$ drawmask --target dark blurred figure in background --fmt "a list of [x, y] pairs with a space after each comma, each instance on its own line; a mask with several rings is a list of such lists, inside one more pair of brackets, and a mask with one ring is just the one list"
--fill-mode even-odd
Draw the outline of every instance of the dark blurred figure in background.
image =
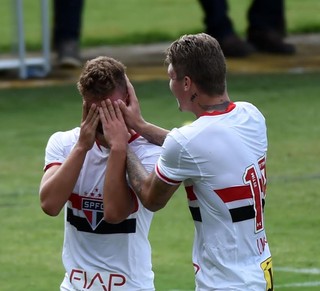
[[229, 57], [245, 57], [256, 51], [260, 51], [270, 53], [288, 55], [295, 53], [295, 47], [291, 44], [285, 43], [284, 39], [286, 32], [286, 28], [284, 8], [284, 0], [253, 0], [248, 12], [248, 18], [247, 41], [240, 39], [235, 33], [232, 22], [228, 16], [228, 5], [227, 0], [199, 0], [205, 15], [204, 22], [206, 28], [206, 32], [218, 40], [225, 55]]
[[82, 23], [82, 15], [84, 4], [84, 0], [53, 0], [53, 43], [54, 49], [57, 53], [58, 61], [58, 65], [62, 67], [66, 67], [73, 68], [80, 67], [82, 64], [80, 56], [80, 43]]

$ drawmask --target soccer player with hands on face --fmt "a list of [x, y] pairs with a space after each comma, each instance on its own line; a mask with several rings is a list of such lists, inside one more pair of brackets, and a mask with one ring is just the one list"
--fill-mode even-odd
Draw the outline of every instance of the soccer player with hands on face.
[[[131, 185], [145, 207], [152, 211], [157, 211], [166, 205], [179, 186], [183, 183], [186, 191], [189, 207], [195, 226], [195, 233], [192, 256], [195, 273], [196, 291], [228, 291], [273, 291], [272, 260], [265, 229], [264, 214], [266, 191], [267, 132], [265, 120], [262, 114], [253, 104], [246, 102], [233, 102], [229, 97], [226, 86], [226, 65], [224, 55], [218, 42], [212, 37], [204, 33], [193, 35], [184, 35], [169, 46], [166, 53], [166, 61], [168, 65], [169, 87], [178, 102], [180, 110], [192, 112], [197, 119], [192, 123], [169, 132], [145, 121], [141, 115], [138, 101], [132, 86], [127, 78], [129, 99], [126, 103], [120, 100], [107, 104], [110, 117], [103, 121], [109, 123], [117, 122], [120, 126], [116, 129], [124, 133], [128, 131], [126, 125], [154, 143], [161, 144], [163, 149], [154, 169], [150, 174], [146, 172], [136, 156], [120, 136], [110, 135], [112, 159], [120, 161], [126, 167]], [[114, 174], [118, 179], [125, 174], [119, 171]], [[127, 125], [122, 122], [121, 111]]]
[[[126, 179], [125, 160], [114, 160], [115, 151], [110, 151], [110, 147], [124, 150], [128, 147], [138, 156], [147, 172], [151, 172], [160, 153], [161, 147], [154, 145], [134, 132], [122, 131], [116, 129], [125, 123], [119, 114], [112, 124], [107, 107], [110, 101], [122, 100], [125, 104], [128, 98], [124, 64], [108, 57], [98, 57], [87, 62], [83, 69], [77, 85], [83, 101], [81, 126], [67, 131], [56, 132], [50, 138], [46, 146], [44, 171], [39, 190], [41, 207], [48, 216], [57, 216], [64, 207], [65, 225], [62, 259], [66, 274], [59, 290], [86, 290], [95, 291], [99, 290], [118, 291], [126, 290], [141, 291], [155, 291], [151, 259], [151, 249], [148, 236], [153, 214], [143, 206]], [[109, 138], [114, 134], [115, 140]], [[113, 176], [119, 173], [119, 177]]]

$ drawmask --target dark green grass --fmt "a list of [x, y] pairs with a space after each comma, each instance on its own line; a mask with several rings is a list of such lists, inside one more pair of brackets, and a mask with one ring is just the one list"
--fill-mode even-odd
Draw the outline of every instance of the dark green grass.
[[[260, 108], [267, 120], [269, 141], [268, 163], [267, 168], [269, 180], [266, 205], [266, 227], [275, 267], [275, 283], [280, 291], [292, 290], [307, 291], [319, 290], [319, 286], [312, 287], [284, 288], [284, 284], [320, 281], [320, 275], [287, 272], [281, 271], [280, 267], [305, 268], [320, 268], [320, 234], [319, 230], [320, 220], [319, 210], [320, 206], [320, 134], [319, 130], [320, 118], [317, 112], [320, 107], [319, 88], [320, 73], [304, 74], [240, 75], [229, 75], [228, 80], [229, 93], [232, 100], [245, 100], [251, 102]], [[10, 89], [0, 90], [0, 130], [1, 134], [0, 153], [0, 218], [1, 222], [0, 235], [0, 274], [1, 290], [6, 291], [12, 290], [43, 291], [57, 290], [63, 276], [61, 253], [63, 237], [63, 213], [56, 218], [47, 217], [39, 208], [38, 187], [42, 174], [45, 145], [50, 135], [55, 131], [68, 129], [79, 125], [81, 116], [81, 100], [74, 85], [51, 87]], [[153, 250], [153, 261], [157, 290], [161, 291], [174, 290], [190, 290], [194, 289], [191, 259], [191, 248], [193, 237], [193, 225], [186, 204], [184, 191], [178, 191], [165, 209], [156, 213], [150, 232], [150, 238]], [[192, 115], [178, 112], [176, 103], [169, 90], [167, 81], [149, 81], [147, 82], [134, 82], [137, 94], [140, 98], [143, 113], [146, 119], [167, 128], [172, 128], [193, 119]]]

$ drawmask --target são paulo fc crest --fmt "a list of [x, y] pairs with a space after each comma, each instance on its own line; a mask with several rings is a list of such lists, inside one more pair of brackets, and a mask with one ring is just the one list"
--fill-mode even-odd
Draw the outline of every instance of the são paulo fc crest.
[[82, 201], [82, 208], [83, 212], [85, 215], [87, 220], [91, 226], [94, 231], [103, 220], [103, 203], [102, 199], [88, 198], [83, 198]]

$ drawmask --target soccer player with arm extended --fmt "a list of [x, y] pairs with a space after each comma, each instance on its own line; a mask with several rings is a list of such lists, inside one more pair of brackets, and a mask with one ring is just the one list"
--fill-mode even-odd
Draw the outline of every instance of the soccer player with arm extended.
[[[109, 144], [109, 135], [113, 134], [122, 141], [121, 146], [125, 151], [128, 146], [137, 156], [148, 173], [152, 171], [161, 151], [161, 147], [152, 144], [142, 137], [132, 131], [130, 136], [127, 131], [114, 131], [112, 127], [126, 124], [121, 120], [114, 124], [106, 124], [106, 100], [127, 100], [127, 87], [125, 73], [125, 67], [119, 62], [109, 57], [99, 57], [87, 62], [81, 74], [78, 84], [78, 88], [83, 100], [82, 117], [81, 126], [67, 131], [54, 133], [50, 138], [46, 148], [44, 173], [40, 186], [40, 200], [43, 211], [50, 216], [57, 216], [64, 207], [65, 213], [65, 226], [62, 258], [66, 273], [59, 290], [97, 290], [120, 291], [124, 290], [141, 291], [154, 291], [154, 277], [151, 261], [151, 249], [148, 239], [148, 235], [153, 213], [144, 207], [129, 186], [125, 174], [125, 156], [123, 161], [117, 160], [115, 164], [112, 158], [115, 152], [110, 152], [111, 140]], [[115, 179], [113, 174], [119, 171], [119, 177]]]
[[[156, 211], [164, 207], [182, 182], [186, 191], [190, 210], [195, 226], [195, 233], [193, 249], [193, 263], [195, 270], [196, 291], [228, 290], [239, 291], [273, 291], [272, 260], [265, 230], [264, 211], [266, 192], [267, 131], [264, 116], [254, 105], [247, 102], [232, 102], [228, 95], [226, 87], [226, 68], [225, 59], [218, 42], [212, 37], [203, 33], [192, 35], [185, 35], [171, 44], [166, 53], [166, 61], [168, 65], [169, 86], [179, 105], [179, 110], [192, 112], [197, 119], [192, 123], [168, 132], [145, 121], [141, 115], [138, 102], [130, 82], [127, 79], [130, 99], [128, 108], [120, 101], [107, 103], [109, 118], [107, 122], [114, 123], [121, 111], [128, 126], [155, 143], [163, 143], [163, 150], [154, 171], [148, 175], [132, 151], [125, 151], [118, 138], [111, 150], [115, 152], [114, 159], [118, 158], [123, 164], [127, 155], [126, 165], [131, 185], [143, 204], [152, 211]], [[127, 131], [126, 126], [117, 129]]]

